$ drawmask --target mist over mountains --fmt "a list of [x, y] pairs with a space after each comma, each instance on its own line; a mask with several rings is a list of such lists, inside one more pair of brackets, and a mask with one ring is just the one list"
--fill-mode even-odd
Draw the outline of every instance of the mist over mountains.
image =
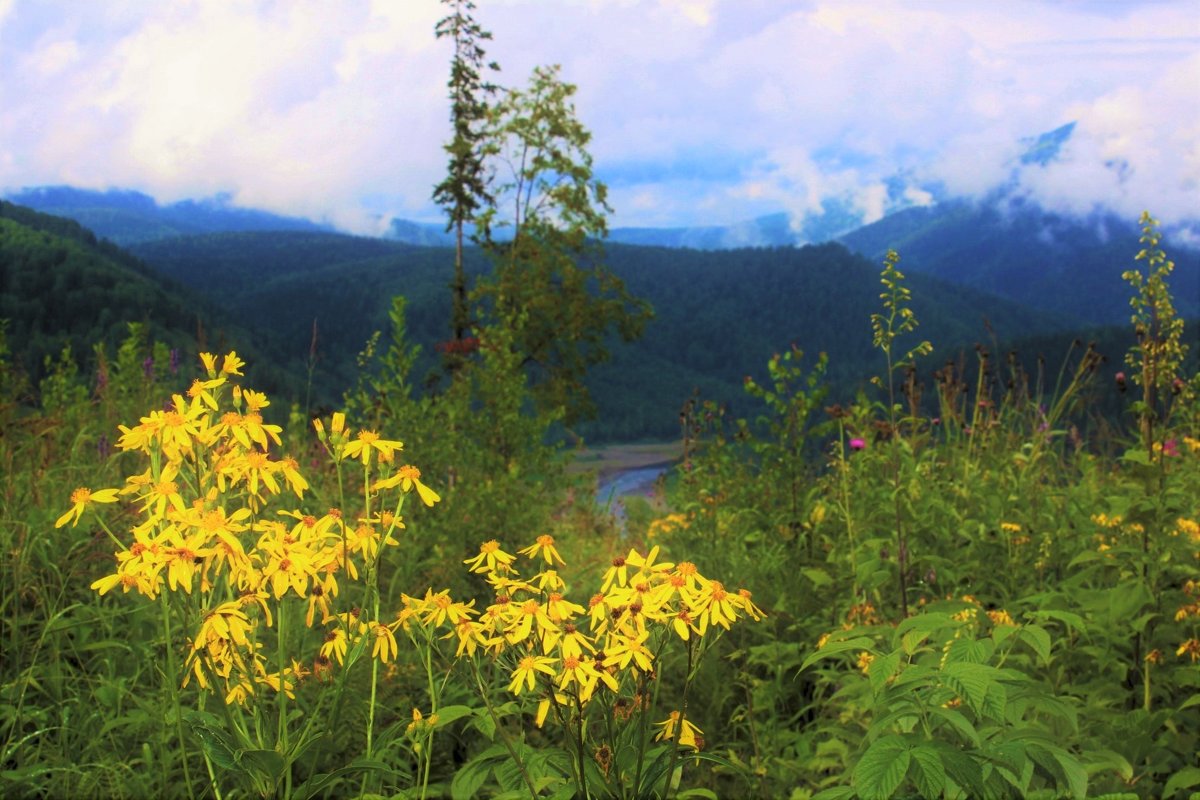
[[[1082, 334], [1107, 341], [1115, 356], [1128, 347], [1129, 287], [1121, 277], [1141, 248], [1137, 223], [1097, 208], [1086, 214], [1053, 213], [1029, 199], [1021, 178], [1058, 159], [1074, 128], [1071, 124], [1026, 141], [1008, 182], [977, 198], [952, 197], [936, 185], [918, 194], [900, 176], [888, 184], [875, 210], [834, 198], [803, 217], [782, 211], [732, 225], [611, 229], [604, 260], [633, 292], [651, 301], [657, 312], [642, 341], [619, 349], [588, 378], [603, 422], [580, 429], [591, 436], [624, 439], [670, 435], [679, 403], [693, 390], [737, 406], [743, 374], [760, 367], [772, 352], [795, 345], [814, 358], [819, 351], [830, 354], [830, 379], [847, 392], [872, 371], [873, 355], [867, 321], [876, 304], [878, 267], [887, 250], [896, 249], [910, 281], [923, 337], [933, 340], [941, 358], [961, 358], [974, 342], [1009, 343], [1035, 336], [1039, 358]], [[325, 223], [236, 206], [228, 195], [164, 204], [139, 191], [35, 187], [9, 195], [6, 263], [0, 264], [5, 314], [16, 319], [13, 330], [37, 345], [27, 354], [33, 367], [65, 345], [86, 352], [86, 334], [114, 341], [120, 330], [114, 310], [133, 301], [121, 284], [165, 280], [141, 315], [169, 330], [168, 309], [208, 304], [204, 324], [252, 341], [273, 359], [277, 376], [304, 373], [314, 330], [323, 350], [315, 391], [328, 402], [358, 378], [354, 357], [374, 331], [386, 329], [390, 297], [407, 296], [410, 335], [424, 350], [420, 370], [437, 372], [436, 344], [447, 336], [452, 239], [443, 225], [398, 219], [380, 220], [381, 236], [350, 236]], [[1191, 245], [1188, 220], [1166, 220], [1164, 248], [1177, 265], [1171, 283], [1177, 309], [1184, 318], [1200, 319], [1200, 251]], [[471, 247], [467, 271], [477, 276], [489, 268], [485, 255]], [[87, 231], [60, 224], [55, 218], [73, 219]], [[30, 291], [64, 295], [60, 298], [32, 297]], [[180, 329], [198, 324], [194, 314]]]

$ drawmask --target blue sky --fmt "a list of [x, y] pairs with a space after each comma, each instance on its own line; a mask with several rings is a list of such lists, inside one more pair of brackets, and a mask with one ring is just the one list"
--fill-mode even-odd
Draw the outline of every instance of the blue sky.
[[[831, 200], [856, 208], [869, 221], [893, 208], [901, 185], [905, 203], [928, 203], [930, 186], [973, 197], [1015, 177], [1021, 192], [1056, 210], [1084, 215], [1099, 206], [1132, 218], [1147, 207], [1169, 226], [1200, 215], [1200, 0], [1149, 2], [914, 0], [478, 0], [477, 20], [495, 35], [487, 54], [501, 64], [500, 83], [520, 86], [536, 64], [561, 64], [564, 78], [578, 86], [577, 113], [594, 134], [591, 148], [598, 174], [610, 184], [614, 227], [724, 224], [778, 211], [813, 215]], [[449, 133], [445, 84], [450, 46], [432, 35], [444, 8], [432, 0], [95, 0], [0, 0], [0, 191], [45, 184], [135, 188], [167, 201], [229, 192], [237, 204], [322, 219], [359, 232], [377, 231], [387, 216], [438, 221], [429, 193], [445, 167], [441, 145]], [[1078, 124], [1059, 160], [1050, 166], [1017, 164], [1023, 140], [1072, 121]]]

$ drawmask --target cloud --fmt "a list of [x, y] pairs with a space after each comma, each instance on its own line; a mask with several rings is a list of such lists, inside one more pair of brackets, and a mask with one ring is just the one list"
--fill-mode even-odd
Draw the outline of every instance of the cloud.
[[[946, 4], [937, 0], [579, 0], [549, 4], [525, 0], [495, 0], [476, 10], [476, 18], [495, 35], [486, 49], [503, 66], [499, 81], [520, 86], [536, 64], [561, 63], [563, 78], [578, 85], [577, 113], [591, 130], [596, 171], [613, 183], [614, 226], [724, 224], [783, 209], [813, 215], [834, 204], [870, 219], [900, 203], [927, 203], [938, 189], [977, 197], [1015, 178], [1025, 195], [1078, 214], [1100, 204], [1126, 216], [1143, 203], [1165, 218], [1194, 211], [1200, 168], [1196, 94], [1200, 29], [1192, 2]], [[436, 221], [442, 214], [429, 198], [444, 169], [449, 126], [446, 87], [450, 43], [434, 39], [433, 26], [446, 9], [434, 0], [267, 0], [257, 3], [79, 3], [72, 0], [0, 0], [0, 188], [53, 183], [139, 188], [165, 201], [229, 192], [236, 201], [369, 231], [386, 215]], [[1059, 163], [1019, 166], [1022, 140], [1073, 120], [1079, 123]]]

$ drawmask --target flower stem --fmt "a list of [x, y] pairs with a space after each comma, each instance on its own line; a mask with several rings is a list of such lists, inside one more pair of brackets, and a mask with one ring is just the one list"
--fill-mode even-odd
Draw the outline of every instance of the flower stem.
[[188, 764], [187, 749], [182, 722], [182, 709], [177, 682], [178, 678], [175, 662], [175, 655], [173, 650], [169, 607], [166, 593], [162, 591], [159, 595], [162, 615], [167, 663], [166, 681], [170, 689], [170, 693], [175, 713], [176, 731], [178, 737], [185, 784], [188, 796], [195, 798]]

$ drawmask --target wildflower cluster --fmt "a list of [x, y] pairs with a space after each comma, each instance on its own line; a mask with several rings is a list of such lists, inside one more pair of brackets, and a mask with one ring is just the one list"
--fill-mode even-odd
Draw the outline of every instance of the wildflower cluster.
[[[101, 596], [116, 588], [165, 601], [184, 617], [189, 642], [182, 683], [220, 692], [227, 704], [245, 704], [262, 689], [291, 696], [298, 681], [310, 673], [302, 661], [284, 654], [282, 626], [291, 602], [307, 628], [322, 628], [324, 643], [312, 655], [313, 673], [328, 675], [332, 658], [343, 663], [349, 646], [368, 636], [373, 656], [384, 663], [398, 654], [393, 628], [361, 610], [371, 604], [371, 583], [383, 548], [398, 544], [397, 533], [405, 527], [400, 513], [406, 494], [415, 491], [428, 506], [439, 500], [414, 467], [395, 464], [402, 444], [363, 430], [351, 438], [343, 414], [333, 414], [330, 434], [318, 419], [317, 434], [335, 462], [359, 461], [363, 468], [363, 515], [350, 517], [334, 507], [319, 515], [292, 508], [273, 509], [273, 499], [291, 493], [300, 501], [310, 489], [295, 459], [278, 455], [281, 427], [264, 422], [262, 412], [270, 403], [265, 395], [231, 382], [245, 364], [232, 352], [220, 359], [205, 352], [200, 356], [206, 375], [161, 410], [153, 410], [134, 427], [120, 426], [119, 450], [141, 453], [148, 465], [118, 489], [76, 489], [58, 525], [76, 524], [87, 506], [126, 499], [139, 517], [126, 538], [108, 533], [118, 546], [115, 570], [91, 585]], [[361, 606], [339, 611], [336, 605], [348, 582], [366, 582]], [[268, 651], [265, 629], [275, 626], [278, 648]]]
[[[570, 599], [560, 569], [565, 566], [553, 536], [542, 535], [530, 546], [509, 554], [496, 539], [483, 543], [477, 555], [465, 561], [467, 567], [487, 580], [495, 601], [480, 611], [473, 604], [452, 601], [447, 592], [427, 593], [423, 599], [407, 598], [403, 615], [429, 625], [451, 628], [444, 638], [456, 641], [459, 658], [483, 651], [505, 666], [508, 691], [517, 696], [537, 696], [536, 723], [542, 726], [551, 710], [564, 725], [572, 713], [581, 714], [600, 693], [606, 694], [605, 706], [614, 709], [648, 709], [647, 683], [654, 678], [661, 652], [672, 639], [693, 651], [743, 617], [759, 620], [764, 615], [747, 590], [728, 590], [722, 582], [703, 576], [692, 562], [662, 562], [658, 545], [643, 554], [634, 549], [612, 560], [601, 579], [601, 589], [584, 605]], [[696, 749], [703, 745], [699, 729], [686, 720], [686, 708], [674, 709], [659, 725], [658, 738]], [[539, 572], [524, 578], [517, 570], [518, 554], [534, 564]]]

